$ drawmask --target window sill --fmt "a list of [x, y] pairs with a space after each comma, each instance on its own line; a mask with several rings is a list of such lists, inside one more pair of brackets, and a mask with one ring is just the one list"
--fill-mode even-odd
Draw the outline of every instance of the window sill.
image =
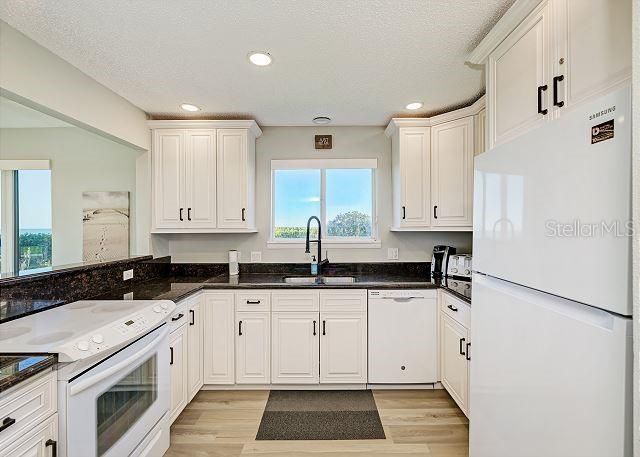
[[[352, 240], [322, 240], [322, 247], [328, 249], [381, 249], [381, 241], [372, 239], [367, 240], [362, 240], [358, 241]], [[267, 248], [272, 249], [305, 249], [305, 240], [269, 240], [267, 243]], [[315, 246], [315, 242], [311, 244]]]

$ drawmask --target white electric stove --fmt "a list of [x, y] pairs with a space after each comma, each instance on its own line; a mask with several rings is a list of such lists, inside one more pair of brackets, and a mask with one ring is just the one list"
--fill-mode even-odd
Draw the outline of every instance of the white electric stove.
[[60, 455], [66, 457], [162, 456], [169, 445], [169, 429], [166, 419], [170, 401], [169, 381], [168, 328], [167, 321], [175, 306], [174, 302], [163, 300], [115, 301], [79, 301], [5, 323], [0, 325], [0, 346], [5, 353], [53, 353], [58, 355], [58, 388]]

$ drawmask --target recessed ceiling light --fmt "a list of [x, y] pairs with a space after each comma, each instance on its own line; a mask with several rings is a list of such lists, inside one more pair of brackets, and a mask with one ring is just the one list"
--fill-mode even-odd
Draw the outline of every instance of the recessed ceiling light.
[[272, 57], [269, 53], [265, 52], [257, 51], [253, 51], [249, 53], [248, 57], [251, 63], [258, 66], [269, 66], [272, 62]]
[[312, 122], [315, 124], [327, 124], [331, 122], [331, 118], [324, 116], [320, 116], [313, 118]]
[[423, 107], [423, 103], [421, 102], [412, 102], [406, 105], [406, 109], [411, 110], [415, 110], [419, 109]]
[[200, 108], [197, 106], [192, 104], [184, 103], [180, 105], [180, 108], [184, 111], [191, 112], [195, 112], [200, 111]]

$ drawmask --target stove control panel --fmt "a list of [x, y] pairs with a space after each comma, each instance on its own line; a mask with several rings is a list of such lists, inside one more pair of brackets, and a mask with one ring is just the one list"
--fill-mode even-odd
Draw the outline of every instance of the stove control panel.
[[175, 310], [176, 306], [172, 301], [164, 300], [146, 308], [139, 309], [134, 313], [79, 337], [76, 341], [59, 351], [59, 362], [67, 362], [85, 359], [108, 349], [125, 344], [146, 333], [168, 319], [171, 313]]

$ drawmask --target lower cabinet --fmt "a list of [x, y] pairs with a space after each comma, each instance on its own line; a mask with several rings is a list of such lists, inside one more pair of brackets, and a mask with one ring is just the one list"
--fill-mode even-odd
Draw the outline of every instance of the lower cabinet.
[[319, 312], [277, 312], [272, 314], [272, 371], [271, 382], [275, 384], [319, 384]]
[[332, 312], [320, 313], [321, 326], [320, 349], [320, 383], [367, 383], [367, 322], [366, 313], [358, 312], [354, 313]]
[[203, 362], [204, 336], [203, 307], [202, 305], [203, 295], [198, 295], [190, 301], [188, 308], [187, 347], [187, 355], [188, 359], [187, 366], [187, 381], [188, 399], [190, 402], [203, 385], [204, 381]]
[[18, 438], [0, 450], [0, 457], [56, 457], [58, 450], [58, 414], [56, 413], [35, 426], [27, 430]]
[[270, 312], [236, 312], [236, 384], [270, 384]]
[[187, 365], [188, 361], [187, 346], [187, 325], [182, 325], [171, 333], [169, 337], [170, 365], [170, 373], [171, 399], [169, 417], [169, 422], [172, 423], [188, 403], [188, 396]]
[[235, 333], [234, 316], [235, 292], [205, 292], [202, 297], [204, 335], [203, 356], [204, 384], [219, 385], [232, 385], [235, 381], [235, 353], [234, 349]]

